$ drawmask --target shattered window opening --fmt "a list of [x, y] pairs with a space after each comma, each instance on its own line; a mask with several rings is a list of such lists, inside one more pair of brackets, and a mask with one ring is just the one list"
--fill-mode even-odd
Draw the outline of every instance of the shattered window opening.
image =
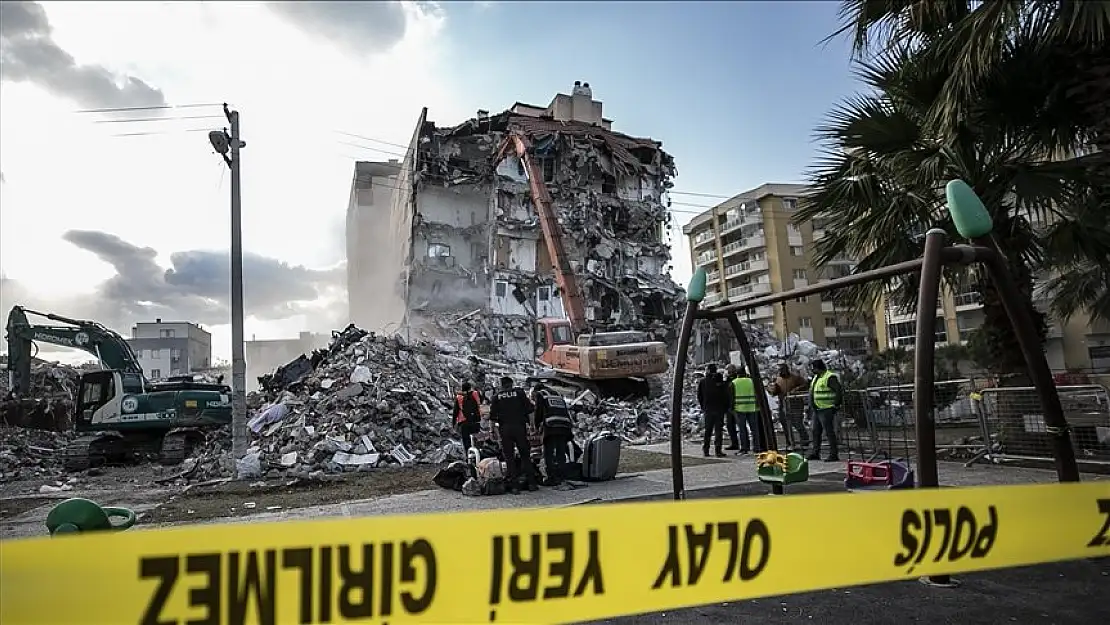
[[506, 296], [507, 290], [507, 282], [503, 281], [495, 281], [495, 293], [496, 297], [502, 298]]
[[537, 301], [548, 301], [550, 298], [550, 287], [545, 287], [537, 288]]
[[448, 257], [451, 256], [451, 247], [445, 244], [435, 243], [428, 246], [428, 256], [432, 258]]

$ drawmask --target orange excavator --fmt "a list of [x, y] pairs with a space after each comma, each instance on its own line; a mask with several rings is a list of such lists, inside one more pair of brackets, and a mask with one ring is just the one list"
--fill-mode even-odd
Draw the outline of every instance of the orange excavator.
[[495, 162], [499, 162], [512, 153], [521, 160], [529, 182], [533, 202], [553, 267], [556, 282], [567, 318], [542, 318], [535, 321], [537, 360], [547, 365], [551, 370], [537, 377], [546, 383], [592, 391], [604, 397], [655, 397], [663, 393], [664, 383], [660, 376], [669, 369], [664, 342], [651, 340], [647, 333], [635, 331], [603, 332], [589, 332], [586, 320], [584, 297], [566, 252], [561, 229], [552, 207], [552, 201], [541, 171], [531, 157], [531, 142], [525, 135], [514, 133], [505, 138]]

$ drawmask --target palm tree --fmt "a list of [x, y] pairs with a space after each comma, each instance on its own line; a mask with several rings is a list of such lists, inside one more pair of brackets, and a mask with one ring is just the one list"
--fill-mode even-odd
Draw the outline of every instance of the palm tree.
[[[881, 52], [857, 61], [860, 77], [873, 93], [854, 97], [837, 108], [818, 132], [828, 147], [810, 176], [815, 192], [800, 209], [797, 220], [820, 218], [828, 221], [830, 235], [817, 243], [815, 259], [819, 264], [845, 253], [862, 258], [858, 268], [866, 270], [919, 256], [923, 232], [935, 226], [956, 233], [943, 208], [943, 184], [951, 178], [962, 178], [974, 187], [993, 214], [996, 235], [1044, 339], [1043, 316], [1032, 306], [1033, 274], [1051, 266], [1067, 236], [1081, 238], [1084, 245], [1068, 248], [1072, 261], [1110, 265], [1110, 239], [1075, 227], [1076, 212], [1060, 208], [1080, 205], [1105, 183], [1105, 175], [1080, 158], [1060, 159], [1059, 154], [1078, 154], [1092, 137], [1079, 100], [1060, 95], [1056, 80], [1074, 64], [1061, 50], [1040, 45], [1040, 31], [1028, 26], [1010, 30], [1000, 47], [992, 48], [984, 67], [974, 69], [972, 94], [964, 97], [965, 84], [955, 76], [966, 69], [970, 57], [953, 52], [969, 34], [967, 22], [975, 13], [968, 2], [935, 2], [856, 0], [845, 3], [846, 13], [856, 15], [857, 45], [863, 50], [873, 27], [888, 30]], [[1024, 371], [1024, 361], [993, 286], [976, 273], [964, 274], [949, 270], [945, 278], [954, 283], [978, 281], [984, 304], [985, 328], [996, 371]], [[859, 308], [873, 304], [884, 286], [875, 284], [849, 290], [844, 296]], [[893, 280], [895, 304], [914, 305], [916, 276]]]

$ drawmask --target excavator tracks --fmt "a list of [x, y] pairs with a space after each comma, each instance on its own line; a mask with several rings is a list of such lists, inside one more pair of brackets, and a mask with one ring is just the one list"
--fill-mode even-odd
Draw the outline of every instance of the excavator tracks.
[[113, 432], [102, 432], [82, 436], [70, 442], [65, 451], [64, 468], [68, 471], [82, 471], [94, 467], [100, 466], [125, 453], [125, 443], [121, 434]]
[[191, 450], [193, 443], [200, 434], [197, 430], [189, 429], [169, 431], [162, 439], [161, 451], [159, 455], [159, 462], [164, 465], [170, 466], [182, 464]]

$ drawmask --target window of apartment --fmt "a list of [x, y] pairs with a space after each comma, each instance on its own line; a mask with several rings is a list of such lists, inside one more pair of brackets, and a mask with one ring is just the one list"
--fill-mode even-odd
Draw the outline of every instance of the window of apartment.
[[837, 319], [834, 317], [824, 317], [824, 324], [825, 328], [837, 328]]
[[507, 292], [507, 282], [503, 281], [495, 281], [494, 285], [495, 287], [495, 296], [501, 298], [505, 297]]
[[765, 259], [765, 253], [761, 251], [751, 253], [749, 259], [752, 261], [760, 261]]
[[617, 190], [616, 182], [614, 178], [606, 177], [602, 181], [601, 189], [603, 194], [607, 194], [611, 195], [616, 194]]
[[486, 251], [486, 247], [479, 243], [471, 243], [471, 256], [473, 261], [476, 262], [480, 261], [485, 255]]
[[807, 303], [808, 301], [808, 297], [810, 296], [804, 296], [795, 299], [795, 302], [800, 303]]
[[803, 246], [790, 246], [790, 251], [792, 256], [799, 257], [804, 256], [804, 250]]
[[794, 211], [797, 207], [797, 200], [794, 198], [784, 198], [782, 199], [784, 209], [788, 211]]
[[161, 329], [160, 332], [160, 338], [175, 338], [175, 330], [171, 329]]
[[807, 274], [805, 269], [793, 269], [793, 278], [797, 280], [802, 280], [807, 279]]
[[548, 301], [550, 298], [550, 287], [546, 286], [537, 288], [537, 301]]
[[788, 236], [793, 237], [800, 237], [801, 233], [797, 226], [793, 224], [787, 224], [787, 232]]
[[151, 378], [156, 380], [161, 378], [161, 373], [160, 369], [152, 369], [151, 372]]
[[799, 327], [804, 328], [812, 328], [811, 318], [807, 317], [799, 317]]
[[451, 249], [449, 245], [438, 243], [433, 243], [428, 245], [428, 257], [434, 258], [451, 256]]
[[159, 349], [151, 349], [150, 352], [150, 358], [153, 359], [157, 359], [161, 358], [161, 354]]
[[177, 360], [181, 358], [181, 350], [178, 348], [173, 348], [172, 347], [170, 356], [172, 360]]
[[556, 168], [555, 158], [552, 156], [541, 156], [536, 159], [543, 172], [543, 178], [545, 183], [549, 183], [554, 181]]
[[496, 345], [500, 346], [504, 346], [506, 341], [505, 336], [505, 331], [501, 328], [492, 328], [491, 331], [491, 335]]

